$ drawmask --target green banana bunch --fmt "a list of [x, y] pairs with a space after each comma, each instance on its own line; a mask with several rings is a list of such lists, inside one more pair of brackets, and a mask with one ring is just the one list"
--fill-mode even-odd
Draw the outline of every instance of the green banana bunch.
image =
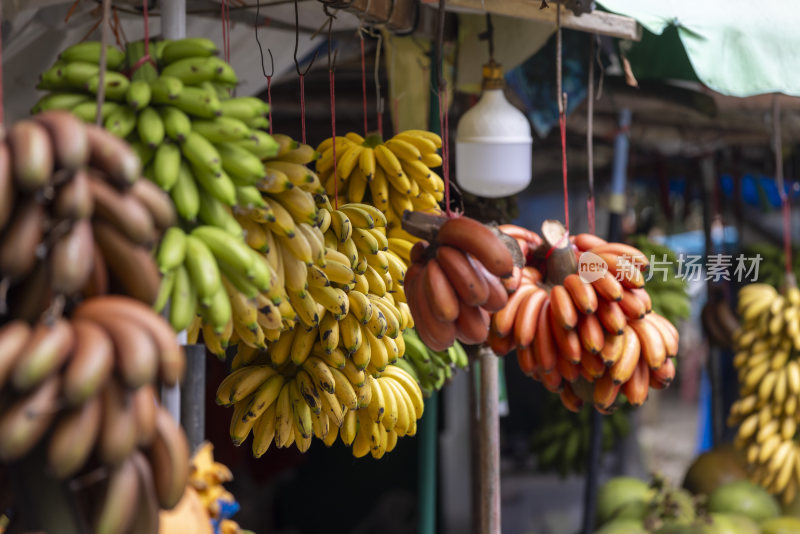
[[[548, 406], [541, 412], [545, 419], [541, 426], [531, 435], [530, 444], [532, 452], [536, 455], [538, 469], [543, 472], [556, 471], [562, 478], [572, 473], [581, 473], [586, 472], [591, 428], [590, 418], [592, 410], [582, 410], [577, 413], [567, 410], [557, 399], [547, 396]], [[602, 437], [602, 451], [609, 451], [618, 440], [626, 436], [631, 431], [626, 409], [620, 409], [603, 418]]]
[[466, 369], [469, 364], [468, 357], [464, 349], [457, 340], [448, 350], [439, 352], [432, 350], [425, 346], [414, 329], [407, 329], [403, 334], [406, 350], [406, 356], [402, 359], [398, 360], [397, 365], [405, 370], [419, 383], [424, 395], [428, 397], [435, 391], [440, 390], [451, 377], [454, 369]]
[[[769, 284], [779, 290], [784, 284], [785, 276], [785, 255], [780, 247], [767, 243], [756, 243], [747, 245], [743, 249], [742, 254], [747, 258], [755, 258], [758, 254], [761, 258], [759, 265], [757, 282]], [[793, 250], [792, 255], [793, 261], [792, 270], [796, 278], [800, 277], [800, 258], [798, 258], [799, 250]]]
[[664, 266], [668, 269], [666, 275], [661, 271], [654, 272], [652, 277], [648, 280], [646, 289], [651, 298], [653, 311], [665, 317], [675, 325], [679, 320], [688, 318], [690, 314], [690, 304], [687, 289], [687, 280], [679, 278], [677, 270], [679, 265], [677, 254], [668, 247], [651, 241], [644, 236], [634, 236], [633, 245], [639, 249], [648, 259], [653, 258], [658, 262], [664, 261], [669, 262]]
[[[324, 192], [319, 180], [304, 166], [317, 156], [308, 146], [301, 147], [286, 136], [271, 136], [262, 129], [268, 127], [268, 105], [256, 97], [231, 98], [230, 93], [238, 81], [235, 72], [219, 57], [214, 42], [201, 38], [152, 42], [149, 50], [155, 62], [140, 62], [146, 50], [142, 41], [129, 44], [125, 52], [110, 46], [105, 76], [106, 98], [102, 111], [104, 128], [127, 140], [140, 158], [144, 176], [169, 194], [186, 232], [176, 227], [166, 234], [159, 247], [158, 262], [163, 280], [155, 307], [160, 310], [170, 303], [169, 319], [177, 331], [198, 324], [207, 325], [205, 338], [215, 338], [211, 343], [215, 352], [222, 354], [234, 330], [234, 319], [270, 305], [277, 308], [285, 296], [274, 267], [267, 262], [268, 246], [254, 252], [245, 242], [245, 230], [239, 220], [252, 217], [292, 233], [295, 223], [317, 224], [317, 209], [312, 194]], [[35, 113], [54, 108], [67, 109], [85, 121], [94, 121], [97, 112], [93, 97], [98, 85], [100, 42], [87, 42], [67, 48], [52, 68], [42, 74], [39, 88], [50, 92], [33, 107]], [[281, 315], [274, 308], [267, 312], [272, 322]], [[282, 156], [287, 162], [264, 162]], [[283, 163], [281, 170], [267, 167]], [[263, 334], [257, 342], [264, 347]]]

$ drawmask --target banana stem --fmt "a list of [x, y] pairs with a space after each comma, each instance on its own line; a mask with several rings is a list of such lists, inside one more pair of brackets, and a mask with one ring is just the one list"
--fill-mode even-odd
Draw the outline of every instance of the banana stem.
[[570, 242], [567, 230], [561, 222], [556, 220], [545, 220], [541, 228], [544, 246], [549, 252], [546, 258], [546, 264], [547, 268], [546, 279], [551, 286], [554, 285], [562, 284], [564, 279], [570, 274], [577, 273], [577, 261]]

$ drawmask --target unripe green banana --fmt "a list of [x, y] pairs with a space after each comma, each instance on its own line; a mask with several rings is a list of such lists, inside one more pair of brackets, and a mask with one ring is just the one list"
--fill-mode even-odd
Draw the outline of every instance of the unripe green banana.
[[[100, 41], [86, 41], [70, 46], [59, 54], [59, 58], [67, 62], [85, 62], [99, 64], [102, 47]], [[125, 54], [113, 45], [107, 45], [106, 63], [108, 69], [117, 70], [121, 67], [125, 59]]]
[[192, 121], [192, 130], [204, 137], [210, 142], [216, 144], [241, 140], [246, 139], [252, 136], [251, 130], [243, 121], [233, 118], [224, 116], [220, 116], [210, 120], [196, 120]]
[[181, 80], [184, 85], [196, 85], [215, 79], [216, 71], [214, 64], [209, 57], [186, 57], [170, 64], [163, 68], [161, 72], [163, 76], [170, 76]]
[[173, 285], [170, 301], [169, 319], [172, 326], [177, 332], [186, 329], [191, 323], [194, 317], [197, 304], [197, 295], [187, 268], [183, 265], [179, 265], [176, 269], [175, 279]]
[[249, 139], [234, 142], [234, 144], [245, 149], [260, 159], [270, 159], [276, 157], [280, 148], [279, 145], [272, 136], [260, 130], [252, 130], [252, 137]]
[[[130, 82], [126, 76], [120, 73], [111, 71], [105, 71], [104, 76], [105, 96], [106, 100], [124, 101]], [[85, 87], [93, 94], [97, 94], [99, 88], [100, 76], [98, 74], [88, 79]]]
[[222, 112], [224, 116], [238, 119], [242, 121], [246, 121], [252, 118], [261, 116], [264, 117], [268, 116], [269, 110], [269, 104], [256, 97], [239, 97], [237, 98], [231, 98], [220, 102]]
[[193, 37], [195, 38], [186, 38], [168, 42], [164, 46], [159, 59], [163, 64], [168, 65], [182, 59], [193, 57], [208, 57], [217, 53], [218, 51], [215, 43], [209, 39]]
[[181, 147], [183, 155], [192, 165], [196, 169], [204, 170], [213, 176], [218, 176], [222, 174], [222, 165], [220, 156], [216, 148], [201, 135], [192, 130], [187, 136]]
[[249, 185], [254, 185], [264, 178], [265, 174], [265, 169], [263, 164], [259, 158], [241, 146], [235, 143], [223, 143], [215, 145], [221, 158], [223, 170], [228, 173], [233, 181], [238, 185], [244, 186]]
[[148, 107], [139, 112], [137, 123], [137, 130], [140, 140], [147, 146], [154, 149], [161, 145], [164, 139], [165, 133], [164, 124], [158, 112], [153, 107]]
[[176, 78], [162, 75], [155, 80], [151, 82], [152, 101], [157, 104], [170, 104], [181, 95], [184, 87], [182, 82]]
[[172, 106], [167, 106], [160, 109], [160, 113], [165, 129], [166, 135], [175, 141], [180, 143], [184, 142], [187, 136], [191, 131], [192, 127], [192, 123], [188, 116], [182, 111]]
[[151, 89], [149, 83], [143, 80], [134, 80], [130, 83], [126, 97], [126, 101], [131, 108], [138, 111], [147, 107], [150, 102], [151, 96]]
[[196, 183], [189, 167], [185, 161], [181, 161], [177, 179], [170, 193], [177, 212], [185, 220], [191, 222], [195, 221], [200, 208], [200, 194]]
[[136, 127], [137, 121], [135, 112], [127, 106], [118, 106], [114, 111], [110, 112], [104, 122], [104, 128], [110, 132], [123, 139], [129, 135]]
[[198, 213], [200, 220], [209, 225], [221, 228], [236, 236], [243, 236], [243, 231], [240, 225], [224, 204], [208, 193], [202, 188], [198, 188], [199, 196], [199, 209]]
[[79, 89], [85, 88], [89, 82], [91, 78], [97, 77], [99, 70], [99, 66], [97, 63], [77, 62], [70, 62], [61, 68], [63, 78], [69, 86]]
[[223, 171], [216, 175], [205, 169], [192, 166], [194, 176], [201, 188], [225, 205], [232, 206], [236, 205], [236, 189], [234, 184], [228, 175]]
[[62, 93], [51, 93], [41, 98], [31, 109], [31, 113], [37, 114], [43, 111], [52, 110], [70, 110], [79, 105], [86, 103], [93, 103], [88, 95], [72, 93]]
[[212, 118], [221, 115], [220, 106], [220, 102], [212, 88], [211, 91], [201, 87], [197, 87], [185, 86], [177, 98], [164, 103], [170, 103], [190, 115], [205, 118]]
[[160, 187], [166, 191], [170, 191], [175, 184], [178, 178], [181, 162], [181, 153], [179, 148], [173, 143], [164, 142], [156, 149], [153, 161], [153, 181]]
[[184, 263], [186, 254], [186, 234], [179, 228], [175, 226], [168, 229], [164, 234], [156, 256], [156, 262], [161, 272], [165, 273], [176, 268], [180, 265]]

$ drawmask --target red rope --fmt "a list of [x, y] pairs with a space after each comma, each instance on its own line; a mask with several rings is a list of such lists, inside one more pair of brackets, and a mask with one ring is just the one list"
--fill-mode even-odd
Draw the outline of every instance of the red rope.
[[383, 136], [383, 121], [382, 112], [377, 113], [377, 128], [378, 132], [381, 137]]
[[304, 80], [304, 74], [299, 74], [300, 88], [301, 110], [301, 135], [302, 143], [306, 145], [306, 133], [305, 110], [305, 103]]
[[230, 64], [230, 19], [229, 8], [227, 0], [221, 0], [221, 19], [222, 25], [223, 47], [223, 55], [226, 62]]
[[268, 110], [269, 130], [269, 134], [271, 135], [273, 134], [272, 113], [271, 84], [271, 80], [272, 76], [267, 76], [267, 92], [269, 111]]
[[594, 197], [587, 199], [588, 224], [589, 228], [589, 232], [596, 235], [596, 229], [595, 206], [595, 202]]
[[365, 48], [363, 35], [359, 31], [360, 39], [361, 67], [362, 79], [362, 90], [363, 110], [364, 132], [365, 137], [368, 131], [368, 124], [366, 83], [365, 64]]
[[442, 147], [443, 173], [445, 192], [445, 209], [447, 217], [452, 217], [450, 206], [450, 187], [449, 164], [449, 120], [447, 110], [447, 95], [445, 90], [440, 87], [438, 96], [439, 100], [440, 130], [442, 133]]
[[334, 208], [338, 210], [338, 180], [337, 167], [336, 144], [336, 129], [335, 106], [335, 75], [333, 70], [329, 70], [329, 82], [331, 114], [331, 126], [333, 142], [332, 148], [333, 160], [334, 192]]
[[143, 0], [143, 13], [144, 35], [144, 54], [130, 69], [126, 74], [129, 78], [140, 68], [146, 63], [152, 64], [154, 68], [157, 68], [157, 64], [150, 55], [149, 19], [148, 6], [148, 0]]
[[562, 158], [562, 177], [563, 181], [564, 203], [565, 228], [569, 231], [570, 226], [569, 221], [568, 187], [567, 168], [566, 143], [566, 114], [562, 112], [559, 118], [561, 140]]

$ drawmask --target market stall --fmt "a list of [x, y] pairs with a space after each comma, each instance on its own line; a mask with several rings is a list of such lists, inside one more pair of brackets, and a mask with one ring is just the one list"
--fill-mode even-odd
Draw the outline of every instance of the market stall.
[[800, 295], [795, 278], [793, 242], [797, 128], [795, 18], [784, 1], [758, 9], [742, 1], [693, 6], [676, 2], [480, 0], [2, 0], [0, 89], [0, 464], [0, 532], [327, 532], [624, 533], [799, 533], [800, 449], [796, 442], [800, 371]]

